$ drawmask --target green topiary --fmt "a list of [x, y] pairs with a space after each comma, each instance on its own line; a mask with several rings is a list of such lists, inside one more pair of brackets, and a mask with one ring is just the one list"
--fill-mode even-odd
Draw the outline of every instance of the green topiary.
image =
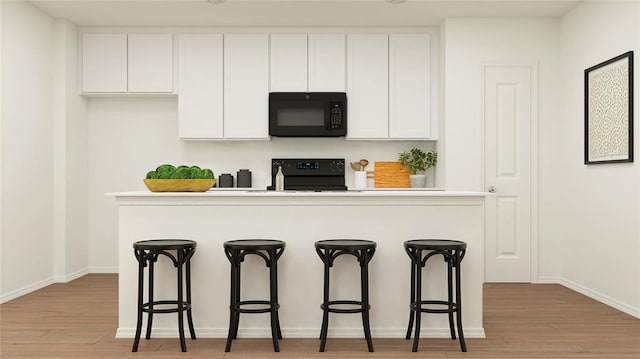
[[406, 165], [409, 171], [413, 173], [422, 173], [437, 164], [437, 153], [433, 151], [424, 152], [419, 149], [414, 147], [409, 151], [405, 151], [399, 154], [398, 161], [404, 165]]
[[146, 179], [215, 179], [214, 175], [211, 169], [202, 169], [198, 166], [189, 166], [183, 165], [176, 167], [170, 164], [164, 164], [157, 167], [155, 171], [149, 171], [146, 175]]

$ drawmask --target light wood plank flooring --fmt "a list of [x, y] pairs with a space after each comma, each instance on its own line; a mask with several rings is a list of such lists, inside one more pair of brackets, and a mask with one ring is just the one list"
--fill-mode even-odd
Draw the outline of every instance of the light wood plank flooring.
[[419, 353], [410, 352], [411, 343], [402, 339], [374, 339], [376, 353], [368, 353], [363, 339], [329, 339], [326, 353], [318, 353], [318, 339], [284, 339], [281, 343], [281, 353], [273, 353], [270, 339], [240, 339], [234, 342], [231, 353], [224, 353], [224, 339], [200, 339], [187, 342], [189, 353], [180, 353], [178, 339], [160, 339], [142, 340], [138, 353], [131, 353], [131, 339], [114, 339], [117, 323], [117, 275], [91, 274], [66, 284], [56, 284], [4, 304], [0, 305], [0, 358], [7, 358], [217, 358], [366, 358], [370, 357], [397, 358], [589, 358], [597, 359], [622, 358], [640, 358], [640, 320], [627, 315], [558, 285], [488, 284], [484, 286], [486, 339], [467, 339], [468, 353], [459, 352], [458, 342], [446, 339], [421, 338]]

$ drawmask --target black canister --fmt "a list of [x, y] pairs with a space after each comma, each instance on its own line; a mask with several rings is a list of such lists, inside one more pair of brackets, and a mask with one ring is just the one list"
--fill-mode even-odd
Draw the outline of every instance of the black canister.
[[241, 187], [245, 188], [246, 187], [250, 188], [252, 185], [252, 181], [251, 172], [247, 169], [240, 169], [237, 173], [237, 187]]
[[218, 183], [218, 187], [221, 188], [229, 188], [234, 187], [234, 183], [233, 176], [230, 174], [221, 174], [219, 177]]

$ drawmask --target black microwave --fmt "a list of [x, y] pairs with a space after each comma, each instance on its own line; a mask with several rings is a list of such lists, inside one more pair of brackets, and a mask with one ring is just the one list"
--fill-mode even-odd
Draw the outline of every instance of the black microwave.
[[347, 103], [346, 93], [342, 92], [270, 92], [269, 97], [269, 132], [270, 136], [289, 137], [335, 137], [346, 136], [347, 126]]

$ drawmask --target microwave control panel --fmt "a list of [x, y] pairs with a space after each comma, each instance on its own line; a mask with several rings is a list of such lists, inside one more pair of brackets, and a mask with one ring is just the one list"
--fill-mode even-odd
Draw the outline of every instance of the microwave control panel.
[[330, 108], [328, 128], [333, 129], [340, 129], [344, 128], [343, 113], [344, 110], [341, 102], [330, 102]]

